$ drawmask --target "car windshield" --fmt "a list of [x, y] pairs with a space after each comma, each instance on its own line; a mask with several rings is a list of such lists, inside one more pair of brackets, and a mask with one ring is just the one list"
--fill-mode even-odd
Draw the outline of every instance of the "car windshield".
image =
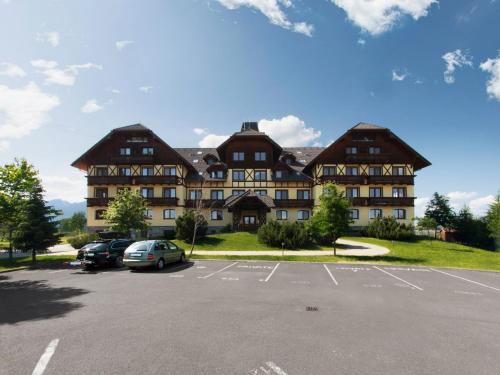
[[137, 242], [131, 245], [126, 249], [129, 251], [147, 251], [154, 242], [155, 241], [140, 241], [142, 242]]
[[84, 246], [83, 249], [88, 250], [103, 250], [107, 248], [107, 244], [101, 243], [92, 243]]

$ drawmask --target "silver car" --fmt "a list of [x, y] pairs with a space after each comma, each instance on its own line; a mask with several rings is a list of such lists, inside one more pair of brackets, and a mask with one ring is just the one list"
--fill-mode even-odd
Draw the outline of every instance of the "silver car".
[[186, 256], [184, 250], [171, 242], [164, 240], [148, 240], [136, 242], [131, 245], [125, 250], [123, 264], [133, 270], [138, 268], [155, 267], [159, 270], [164, 268], [165, 264], [177, 262], [186, 262]]

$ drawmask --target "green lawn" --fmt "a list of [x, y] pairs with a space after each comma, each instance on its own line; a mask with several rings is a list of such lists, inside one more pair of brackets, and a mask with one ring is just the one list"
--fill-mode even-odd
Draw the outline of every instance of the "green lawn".
[[[37, 256], [37, 263], [35, 268], [59, 268], [63, 266], [65, 262], [71, 261], [75, 260], [75, 256], [55, 255], [49, 255], [47, 256]], [[31, 268], [32, 264], [31, 261], [31, 257], [22, 257], [18, 258], [14, 258], [12, 262], [7, 259], [0, 259], [0, 271], [4, 271], [27, 267]]]

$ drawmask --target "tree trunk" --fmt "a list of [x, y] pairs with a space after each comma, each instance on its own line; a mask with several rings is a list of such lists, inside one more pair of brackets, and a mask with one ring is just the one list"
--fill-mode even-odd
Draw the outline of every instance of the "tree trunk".
[[13, 260], [13, 254], [12, 237], [12, 230], [9, 230], [9, 239], [8, 237], [9, 244], [9, 248], [8, 252], [9, 256], [9, 262], [12, 262]]
[[333, 241], [334, 252], [334, 256], [337, 256], [336, 249], [336, 241]]
[[35, 264], [36, 264], [36, 249], [33, 249], [32, 252], [32, 263]]
[[191, 247], [189, 255], [191, 257], [192, 254], [194, 249], [195, 242], [197, 231], [198, 225], [199, 224], [195, 223], [193, 235]]

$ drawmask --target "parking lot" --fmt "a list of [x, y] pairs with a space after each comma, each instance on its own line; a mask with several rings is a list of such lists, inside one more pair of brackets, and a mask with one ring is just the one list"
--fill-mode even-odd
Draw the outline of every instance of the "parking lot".
[[0, 274], [0, 350], [2, 354], [1, 374], [248, 374], [277, 374], [499, 374], [500, 364], [500, 273], [397, 266], [277, 262], [195, 261], [184, 265], [175, 264], [162, 271], [131, 272], [125, 269], [100, 269], [88, 273], [79, 269], [29, 270]]

